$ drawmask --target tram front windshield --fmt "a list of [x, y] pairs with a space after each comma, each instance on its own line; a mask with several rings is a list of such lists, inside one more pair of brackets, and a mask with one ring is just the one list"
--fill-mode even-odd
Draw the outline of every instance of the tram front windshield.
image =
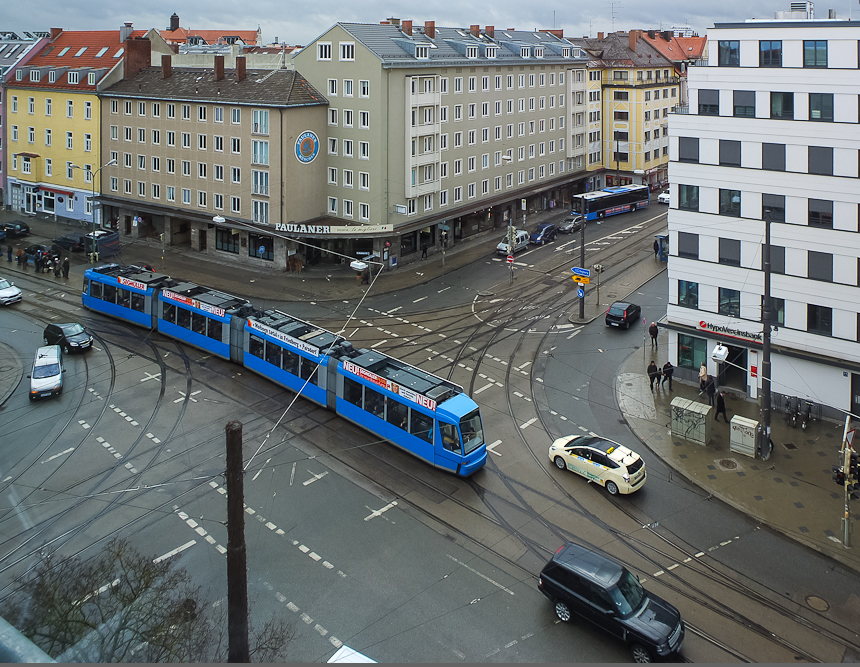
[[468, 454], [478, 448], [484, 441], [482, 425], [480, 414], [478, 409], [476, 409], [460, 420], [460, 426], [465, 454]]

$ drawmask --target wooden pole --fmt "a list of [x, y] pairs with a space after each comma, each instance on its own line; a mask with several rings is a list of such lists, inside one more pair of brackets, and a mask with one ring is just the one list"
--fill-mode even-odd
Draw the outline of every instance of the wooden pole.
[[246, 547], [244, 537], [244, 511], [242, 433], [242, 423], [234, 420], [226, 424], [226, 471], [228, 544], [227, 548], [228, 608], [228, 661], [232, 663], [250, 663], [248, 633], [248, 605], [247, 582]]

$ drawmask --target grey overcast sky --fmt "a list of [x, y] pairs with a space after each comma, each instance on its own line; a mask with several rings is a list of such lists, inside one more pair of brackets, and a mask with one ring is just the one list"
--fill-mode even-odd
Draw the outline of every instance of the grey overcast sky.
[[[408, 19], [421, 26], [425, 20], [434, 20], [437, 26], [467, 26], [476, 24], [524, 30], [562, 28], [567, 36], [578, 37], [634, 28], [667, 29], [675, 25], [688, 25], [701, 36], [716, 22], [742, 21], [748, 18], [772, 18], [776, 11], [789, 9], [790, 0], [725, 0], [721, 2], [668, 0], [598, 0], [593, 2], [501, 0], [463, 5], [453, 0], [424, 0], [416, 12], [416, 3], [404, 0], [345, 2], [333, 0], [314, 0], [298, 2], [259, 0], [246, 4], [230, 0], [145, 0], [130, 3], [87, 0], [36, 0], [32, 2], [5, 0], [0, 17], [0, 29], [46, 29], [56, 27], [72, 30], [116, 29], [126, 21], [133, 22], [135, 29], [168, 28], [170, 15], [177, 12], [182, 27], [193, 29], [227, 28], [255, 29], [260, 25], [266, 44], [277, 40], [291, 44], [307, 44], [336, 22], [376, 23], [389, 17]], [[826, 18], [829, 7], [835, 9], [839, 18], [851, 18], [851, 12], [856, 11], [860, 20], [860, 5], [852, 0], [818, 0], [815, 15]]]

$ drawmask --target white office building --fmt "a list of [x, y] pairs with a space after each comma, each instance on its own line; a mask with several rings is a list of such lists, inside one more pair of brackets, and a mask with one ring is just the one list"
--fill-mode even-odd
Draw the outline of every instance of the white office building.
[[[764, 211], [771, 212], [773, 324], [772, 386], [774, 409], [782, 408], [786, 396], [805, 398], [823, 406], [823, 415], [840, 418], [843, 409], [860, 415], [860, 179], [860, 70], [860, 24], [843, 20], [799, 18], [717, 24], [708, 34], [709, 61], [689, 69], [689, 107], [676, 107], [669, 120], [671, 201], [669, 215], [671, 254], [668, 265], [669, 303], [665, 326], [669, 333], [669, 359], [678, 366], [678, 376], [694, 379], [703, 360], [722, 384], [758, 397], [761, 379]], [[729, 347], [728, 363], [718, 368], [710, 356], [717, 342]]]

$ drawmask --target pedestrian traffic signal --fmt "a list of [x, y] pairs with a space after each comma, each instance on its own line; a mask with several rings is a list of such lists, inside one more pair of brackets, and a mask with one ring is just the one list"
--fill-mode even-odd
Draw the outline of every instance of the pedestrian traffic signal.
[[845, 474], [843, 470], [842, 466], [832, 466], [833, 480], [839, 485], [845, 485]]

